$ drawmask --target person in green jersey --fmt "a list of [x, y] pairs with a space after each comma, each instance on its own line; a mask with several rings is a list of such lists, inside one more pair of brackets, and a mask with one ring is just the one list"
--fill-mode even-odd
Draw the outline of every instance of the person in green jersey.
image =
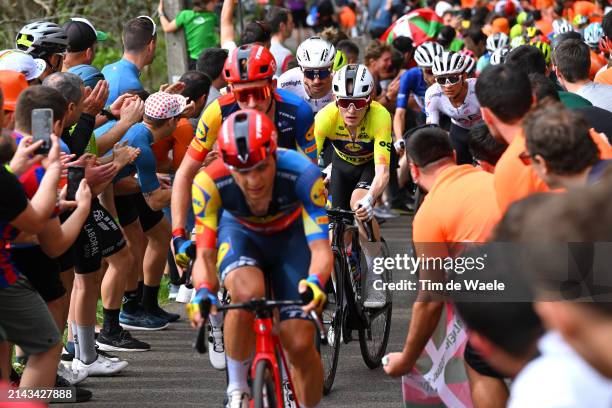
[[215, 47], [219, 45], [219, 21], [218, 17], [214, 12], [217, 0], [194, 0], [192, 10], [181, 10], [176, 16], [174, 20], [169, 20], [164, 12], [163, 5], [163, 0], [160, 0], [158, 10], [163, 31], [167, 33], [175, 32], [183, 26], [189, 57], [189, 69], [194, 71], [198, 57], [204, 49]]

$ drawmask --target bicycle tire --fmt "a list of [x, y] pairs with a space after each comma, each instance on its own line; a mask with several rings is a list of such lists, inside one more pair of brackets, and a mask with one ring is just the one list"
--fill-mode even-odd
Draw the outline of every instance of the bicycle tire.
[[[361, 354], [365, 364], [369, 369], [374, 369], [380, 366], [388, 344], [392, 315], [392, 297], [390, 292], [387, 288], [387, 303], [381, 310], [366, 310], [371, 318], [369, 327], [358, 331], [359, 342]], [[382, 247], [382, 257], [389, 257], [389, 251], [386, 242], [381, 237]], [[385, 270], [385, 282], [392, 282], [392, 270]]]
[[[322, 360], [324, 371], [324, 381], [323, 394], [328, 395], [334, 383], [339, 357], [341, 340], [341, 331], [343, 316], [343, 302], [342, 267], [343, 263], [342, 256], [338, 253], [334, 251], [334, 267], [332, 273], [334, 278], [330, 278], [327, 285], [326, 289], [328, 301], [323, 311], [322, 319], [328, 340], [328, 345], [320, 345], [320, 355]], [[336, 283], [334, 286], [334, 279]]]
[[279, 406], [276, 400], [276, 384], [274, 378], [274, 370], [269, 360], [261, 360], [257, 362], [255, 373], [256, 372], [252, 390], [254, 408], [275, 408]]

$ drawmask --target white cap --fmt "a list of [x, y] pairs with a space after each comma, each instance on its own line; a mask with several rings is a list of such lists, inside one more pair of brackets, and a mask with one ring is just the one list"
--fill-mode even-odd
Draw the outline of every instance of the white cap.
[[441, 1], [436, 4], [435, 8], [435, 12], [439, 17], [443, 17], [444, 13], [452, 9], [452, 5], [448, 3], [445, 1]]
[[22, 73], [28, 81], [38, 78], [46, 69], [46, 62], [43, 60], [38, 58], [34, 58], [30, 55], [20, 50], [14, 49], [0, 50], [0, 70], [8, 70]]

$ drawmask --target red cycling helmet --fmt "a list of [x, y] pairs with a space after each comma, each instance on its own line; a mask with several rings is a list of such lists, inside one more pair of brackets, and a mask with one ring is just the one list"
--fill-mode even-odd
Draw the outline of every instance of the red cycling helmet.
[[225, 62], [223, 72], [224, 78], [227, 82], [232, 84], [250, 82], [272, 78], [276, 70], [276, 62], [273, 56], [268, 49], [260, 45], [254, 44], [248, 44], [232, 50]]
[[236, 112], [230, 115], [224, 122], [219, 131], [217, 142], [224, 163], [231, 168], [240, 171], [248, 171], [252, 169], [268, 157], [276, 152], [275, 128], [272, 122], [264, 113], [251, 109]]

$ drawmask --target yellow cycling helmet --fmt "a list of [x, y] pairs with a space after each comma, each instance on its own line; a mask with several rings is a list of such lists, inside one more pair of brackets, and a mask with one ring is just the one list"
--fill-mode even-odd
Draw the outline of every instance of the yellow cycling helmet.
[[548, 44], [542, 41], [538, 41], [532, 44], [532, 45], [539, 49], [540, 51], [543, 55], [546, 63], [549, 64], [551, 60], [551, 46]]
[[348, 64], [348, 59], [344, 52], [340, 50], [337, 50], [335, 56], [334, 61], [332, 67], [332, 71], [335, 72], [339, 71], [341, 68]]

